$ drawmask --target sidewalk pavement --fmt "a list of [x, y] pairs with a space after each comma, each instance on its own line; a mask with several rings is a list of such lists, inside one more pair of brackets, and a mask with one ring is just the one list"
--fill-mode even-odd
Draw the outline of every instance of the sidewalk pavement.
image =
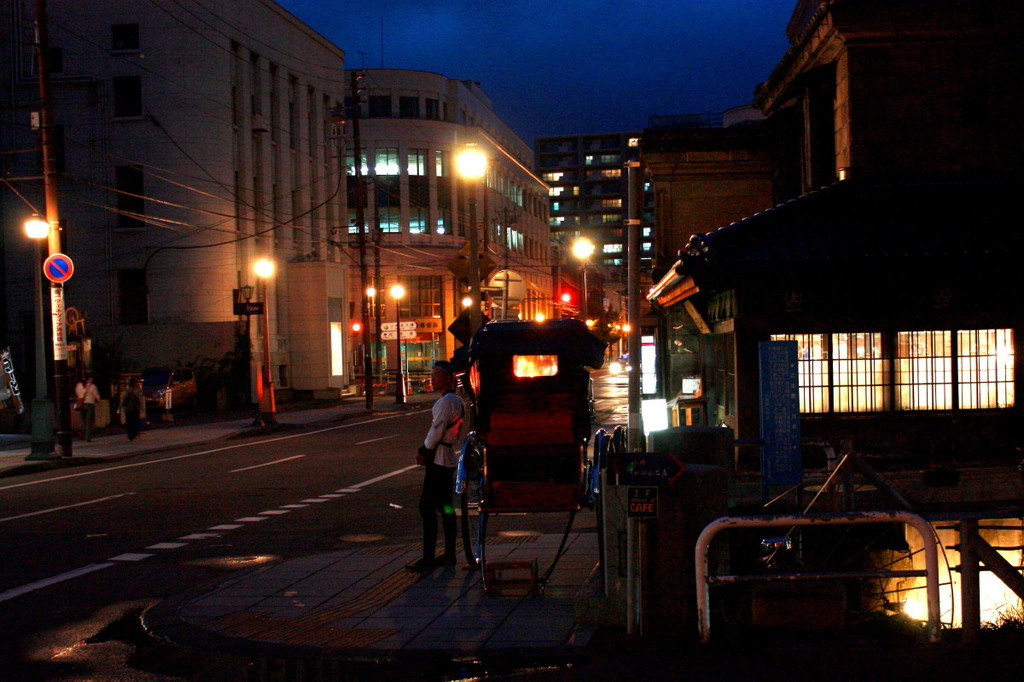
[[[575, 622], [575, 596], [594, 571], [597, 555], [597, 534], [573, 532], [544, 589], [537, 595], [522, 586], [500, 588], [489, 595], [483, 589], [481, 572], [462, 565], [438, 567], [422, 575], [405, 568], [421, 554], [416, 546], [381, 546], [302, 557], [242, 575], [216, 587], [162, 602], [144, 612], [144, 628], [159, 637], [200, 650], [229, 653], [270, 666], [304, 670], [293, 679], [318, 679], [326, 666], [334, 672], [328, 679], [379, 679], [383, 669], [389, 670], [387, 679], [420, 680], [454, 679], [438, 671], [480, 666], [492, 674], [501, 669], [521, 669], [525, 664], [562, 666], [585, 654], [595, 627]], [[488, 542], [488, 566], [523, 561], [545, 571], [558, 550], [561, 535], [527, 534]], [[514, 579], [522, 575], [510, 571], [506, 576]]]

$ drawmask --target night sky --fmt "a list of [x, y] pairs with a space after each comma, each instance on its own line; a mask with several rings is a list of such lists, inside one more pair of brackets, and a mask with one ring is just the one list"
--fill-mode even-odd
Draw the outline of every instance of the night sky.
[[478, 81], [493, 101], [495, 112], [529, 144], [538, 136], [641, 130], [650, 115], [715, 113], [750, 102], [755, 85], [767, 78], [788, 47], [784, 30], [797, 0], [386, 0], [279, 0], [280, 4], [346, 51], [346, 68], [398, 68], [431, 71], [462, 80]]

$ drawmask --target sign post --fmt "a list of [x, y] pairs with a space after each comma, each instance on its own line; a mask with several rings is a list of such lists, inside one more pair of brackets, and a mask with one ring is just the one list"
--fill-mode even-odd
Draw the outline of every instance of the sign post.
[[43, 273], [50, 281], [51, 311], [54, 369], [54, 401], [56, 422], [58, 426], [57, 445], [63, 458], [72, 456], [72, 434], [70, 428], [70, 411], [69, 400], [71, 392], [68, 378], [65, 309], [63, 286], [71, 277], [74, 271], [73, 261], [64, 254], [55, 251], [43, 263]]

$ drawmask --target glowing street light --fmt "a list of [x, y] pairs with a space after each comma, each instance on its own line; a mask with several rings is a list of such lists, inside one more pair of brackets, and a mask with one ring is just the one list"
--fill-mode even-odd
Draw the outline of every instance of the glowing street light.
[[270, 326], [269, 322], [270, 310], [268, 296], [268, 280], [274, 276], [275, 268], [274, 261], [266, 258], [261, 258], [254, 264], [254, 272], [257, 277], [261, 292], [261, 299], [264, 303], [263, 318], [263, 344], [262, 381], [257, 381], [258, 402], [261, 412], [261, 420], [263, 424], [276, 424], [276, 403], [274, 394], [269, 342]]
[[397, 350], [396, 357], [398, 365], [395, 401], [398, 404], [406, 404], [405, 376], [404, 367], [402, 360], [401, 339], [400, 302], [406, 292], [404, 287], [400, 284], [394, 284], [390, 289], [390, 295], [394, 299], [395, 311], [395, 321], [396, 346]]
[[590, 258], [595, 250], [595, 245], [588, 238], [579, 238], [573, 243], [572, 248], [573, 255], [581, 261], [581, 267], [583, 271], [583, 275], [581, 305], [581, 314], [584, 318], [589, 314], [588, 299], [588, 295], [587, 272]]
[[480, 280], [478, 256], [478, 231], [476, 213], [476, 185], [486, 174], [488, 161], [486, 156], [474, 146], [469, 146], [456, 156], [456, 166], [459, 176], [465, 180], [473, 188], [468, 192], [469, 200], [469, 264], [468, 271], [470, 306], [470, 334], [474, 333], [481, 325], [480, 294]]

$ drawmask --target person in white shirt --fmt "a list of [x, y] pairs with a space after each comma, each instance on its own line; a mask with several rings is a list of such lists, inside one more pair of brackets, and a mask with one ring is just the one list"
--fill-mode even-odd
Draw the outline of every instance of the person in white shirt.
[[[417, 462], [425, 466], [424, 478], [419, 508], [423, 523], [423, 556], [407, 568], [414, 571], [427, 571], [439, 565], [454, 565], [456, 561], [456, 518], [454, 504], [454, 482], [457, 457], [454, 447], [461, 431], [464, 412], [463, 402], [454, 392], [456, 382], [450, 363], [442, 360], [434, 363], [431, 376], [433, 388], [441, 394], [432, 409], [432, 422], [417, 455]], [[444, 554], [436, 558], [435, 553], [438, 531], [438, 514], [444, 531]]]
[[98, 389], [94, 383], [91, 375], [85, 375], [82, 381], [77, 384], [75, 389], [76, 397], [76, 408], [80, 410], [82, 414], [83, 430], [84, 437], [87, 442], [92, 440], [95, 428], [95, 406], [101, 399]]

